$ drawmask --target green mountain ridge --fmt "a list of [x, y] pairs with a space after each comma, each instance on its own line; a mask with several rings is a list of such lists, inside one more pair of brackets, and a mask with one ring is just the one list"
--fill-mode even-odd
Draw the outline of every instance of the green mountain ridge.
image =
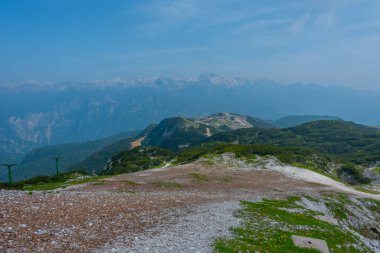
[[277, 120], [269, 121], [268, 122], [279, 128], [287, 128], [315, 121], [326, 120], [342, 120], [341, 118], [333, 116], [325, 115], [289, 115], [291, 116], [286, 116]]
[[148, 146], [159, 146], [171, 149], [176, 150], [192, 145], [206, 139], [208, 137], [218, 133], [239, 129], [252, 128], [274, 128], [274, 126], [258, 118], [248, 116], [244, 116], [232, 113], [217, 113], [206, 117], [194, 118], [175, 117], [162, 120], [147, 136], [143, 142], [143, 145]]
[[[129, 132], [122, 133], [105, 138], [97, 140], [90, 141], [49, 146], [35, 149], [25, 156], [13, 172], [14, 180], [17, 181], [43, 175], [53, 175], [55, 172], [55, 164], [53, 164], [52, 157], [56, 155], [60, 156], [60, 167], [62, 172], [70, 171], [73, 165], [96, 152], [111, 144], [126, 138], [133, 137], [140, 133], [140, 131], [131, 131]], [[1, 181], [7, 181], [7, 174], [4, 170], [0, 177]]]
[[[196, 159], [204, 155], [222, 152], [234, 152], [238, 155], [248, 156], [255, 155], [274, 155], [284, 162], [317, 170], [332, 177], [339, 177], [350, 184], [367, 183], [371, 180], [363, 176], [364, 169], [380, 161], [380, 131], [375, 128], [341, 120], [326, 120], [314, 121], [293, 127], [279, 129], [273, 128], [242, 128], [226, 131], [220, 131], [208, 137], [204, 137], [204, 127], [201, 123], [194, 131], [193, 127], [185, 118], [177, 117], [164, 120], [146, 136], [143, 146], [156, 146], [177, 152], [177, 160], [184, 162]], [[182, 148], [177, 148], [177, 143], [190, 143]], [[129, 157], [128, 152], [121, 152], [118, 157]], [[118, 161], [113, 162], [124, 164], [128, 163], [130, 167], [134, 162]], [[123, 166], [119, 164], [118, 171], [128, 171]], [[116, 173], [112, 168], [110, 173]], [[192, 138], [197, 132], [196, 138]], [[193, 131], [186, 132], [185, 129]]]
[[[367, 165], [380, 161], [380, 148], [379, 129], [340, 120], [326, 120], [314, 121], [288, 128], [277, 128], [272, 124], [258, 118], [230, 113], [218, 113], [203, 117], [194, 118], [176, 117], [164, 119], [158, 124], [151, 124], [141, 132], [117, 137], [103, 141], [102, 140], [90, 142], [52, 146], [34, 150], [23, 161], [19, 167], [27, 168], [22, 176], [17, 175], [17, 180], [36, 175], [50, 175], [55, 172], [50, 164], [52, 154], [61, 152], [62, 162], [62, 171], [85, 170], [89, 173], [102, 174], [117, 155], [137, 147], [158, 147], [170, 150], [176, 153], [193, 149], [214, 147], [221, 144], [258, 145], [274, 146], [284, 148], [279, 151], [272, 152], [280, 154], [288, 149], [310, 155], [314, 153], [323, 158], [329, 157], [337, 161], [360, 166]], [[290, 116], [285, 118], [288, 122], [292, 121], [293, 123], [317, 119], [321, 117], [334, 118], [330, 116]]]
[[91, 174], [95, 173], [96, 174], [101, 174], [107, 167], [107, 163], [114, 155], [118, 154], [123, 151], [133, 149], [133, 142], [138, 141], [136, 140], [144, 139], [149, 132], [157, 126], [156, 124], [150, 124], [150, 125], [133, 138], [125, 138], [118, 141], [110, 144], [106, 146], [94, 153], [90, 155], [86, 158], [70, 166], [69, 170], [84, 170]]
[[339, 159], [357, 164], [368, 164], [380, 161], [380, 131], [374, 128], [357, 124], [353, 122], [337, 121], [315, 121], [291, 128], [281, 129], [241, 129], [217, 134], [207, 139], [206, 143], [228, 143], [251, 144], [261, 144], [288, 147], [302, 147], [311, 148], [319, 152], [331, 155]]
[[69, 170], [83, 169], [91, 173], [101, 174], [107, 167], [107, 163], [114, 156], [123, 151], [131, 149], [137, 145], [148, 146], [157, 146], [175, 151], [193, 145], [207, 139], [214, 134], [235, 129], [254, 127], [273, 127], [273, 126], [258, 118], [247, 116], [243, 116], [232, 113], [218, 113], [203, 117], [195, 118], [175, 117], [164, 119], [157, 125], [153, 124], [150, 125], [134, 138], [122, 140], [118, 142], [109, 145], [89, 156], [85, 159], [71, 166]]
[[[335, 178], [339, 177], [350, 184], [367, 183], [371, 181], [363, 175], [364, 168], [372, 166], [380, 161], [380, 130], [375, 128], [341, 120], [328, 120], [314, 121], [293, 127], [280, 129], [272, 128], [244, 128], [216, 133], [209, 137], [204, 138], [204, 133], [201, 127], [196, 128], [197, 131], [186, 132], [184, 125], [193, 130], [185, 118], [177, 117], [164, 120], [148, 134], [143, 146], [160, 146], [160, 153], [167, 153], [176, 152], [176, 163], [184, 163], [195, 160], [203, 156], [231, 152], [244, 157], [272, 155], [277, 157], [280, 161], [315, 170]], [[106, 174], [112, 174], [125, 172], [138, 170], [138, 165], [130, 158], [135, 156], [136, 148], [129, 151], [124, 151], [112, 158]], [[148, 157], [157, 164], [167, 162], [168, 158], [152, 156]], [[193, 141], [191, 145], [178, 149], [176, 145], [188, 141]], [[152, 143], [149, 138], [158, 141]], [[143, 159], [148, 159], [145, 154]], [[196, 138], [192, 138], [195, 134]]]
[[121, 152], [132, 148], [131, 144], [136, 138], [127, 138], [111, 144], [92, 154], [83, 160], [70, 166], [70, 170], [84, 170], [91, 174], [98, 174], [105, 170], [107, 165], [107, 161], [109, 161], [112, 156]]

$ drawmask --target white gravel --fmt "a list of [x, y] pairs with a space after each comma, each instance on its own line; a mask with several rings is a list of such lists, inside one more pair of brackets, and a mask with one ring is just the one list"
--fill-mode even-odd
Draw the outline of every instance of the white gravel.
[[130, 247], [126, 246], [121, 242], [117, 243], [102, 250], [101, 252], [150, 252], [166, 252], [201, 253], [212, 252], [214, 239], [222, 237], [227, 238], [231, 236], [229, 228], [239, 226], [239, 220], [233, 216], [234, 211], [240, 208], [239, 202], [233, 201], [226, 201], [219, 203], [207, 204], [199, 207], [188, 215], [179, 218], [177, 222], [170, 226], [166, 227], [157, 227], [150, 231], [146, 231], [142, 237], [136, 237]]
[[260, 170], [265, 169], [275, 171], [283, 174], [291, 178], [304, 181], [321, 184], [337, 189], [341, 191], [356, 195], [361, 197], [365, 197], [380, 200], [380, 194], [372, 194], [358, 191], [342, 183], [332, 179], [319, 173], [306, 169], [292, 166], [281, 163], [275, 158], [258, 157], [255, 162], [251, 162], [246, 160], [237, 158], [233, 153], [224, 153], [220, 155], [209, 159], [219, 165], [237, 168], [245, 170]]
[[348, 193], [354, 194], [358, 196], [371, 198], [375, 199], [380, 200], [380, 195], [371, 194], [363, 192], [358, 191], [340, 182], [334, 180], [328, 177], [310, 170], [297, 167], [280, 164], [273, 160], [269, 160], [265, 167], [268, 169], [276, 171], [284, 174], [293, 178], [299, 179], [305, 181], [322, 184], [335, 188]]

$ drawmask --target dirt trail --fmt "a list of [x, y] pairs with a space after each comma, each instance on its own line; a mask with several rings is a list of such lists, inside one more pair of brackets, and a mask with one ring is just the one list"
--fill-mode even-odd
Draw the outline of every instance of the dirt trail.
[[141, 145], [141, 143], [145, 138], [146, 137], [142, 137], [132, 142], [131, 143], [131, 149], [138, 147], [142, 146]]

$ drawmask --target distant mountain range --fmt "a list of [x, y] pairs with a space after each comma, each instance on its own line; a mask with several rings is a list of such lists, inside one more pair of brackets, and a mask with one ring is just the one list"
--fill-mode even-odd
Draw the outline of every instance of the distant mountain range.
[[[41, 82], [31, 81], [13, 85], [0, 85], [0, 160], [19, 160], [34, 148], [50, 145], [94, 140], [131, 130], [142, 129], [152, 122], [158, 122], [162, 119], [175, 116], [190, 117], [199, 117], [222, 111], [235, 112], [244, 115], [252, 115], [265, 119], [275, 119], [290, 115], [335, 115], [344, 119], [371, 125], [379, 125], [380, 93], [353, 90], [346, 88], [296, 84], [282, 85], [269, 80], [247, 80], [209, 75], [202, 75], [196, 78], [185, 79], [163, 78], [144, 79], [127, 81], [119, 79], [94, 82]], [[287, 122], [268, 122], [277, 126], [286, 127], [300, 122], [289, 123]]]

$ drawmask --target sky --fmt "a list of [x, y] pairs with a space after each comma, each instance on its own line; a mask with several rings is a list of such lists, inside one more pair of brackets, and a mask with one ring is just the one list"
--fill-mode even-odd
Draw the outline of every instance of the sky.
[[380, 0], [292, 0], [288, 1], [254, 0], [161, 0], [148, 1], [136, 0], [0, 0], [0, 83], [10, 83], [31, 80], [51, 81], [100, 80], [118, 77], [129, 79], [159, 76], [184, 78], [196, 76], [204, 72], [250, 79], [267, 78], [283, 83], [315, 83], [323, 85], [341, 85], [361, 89], [380, 90]]

